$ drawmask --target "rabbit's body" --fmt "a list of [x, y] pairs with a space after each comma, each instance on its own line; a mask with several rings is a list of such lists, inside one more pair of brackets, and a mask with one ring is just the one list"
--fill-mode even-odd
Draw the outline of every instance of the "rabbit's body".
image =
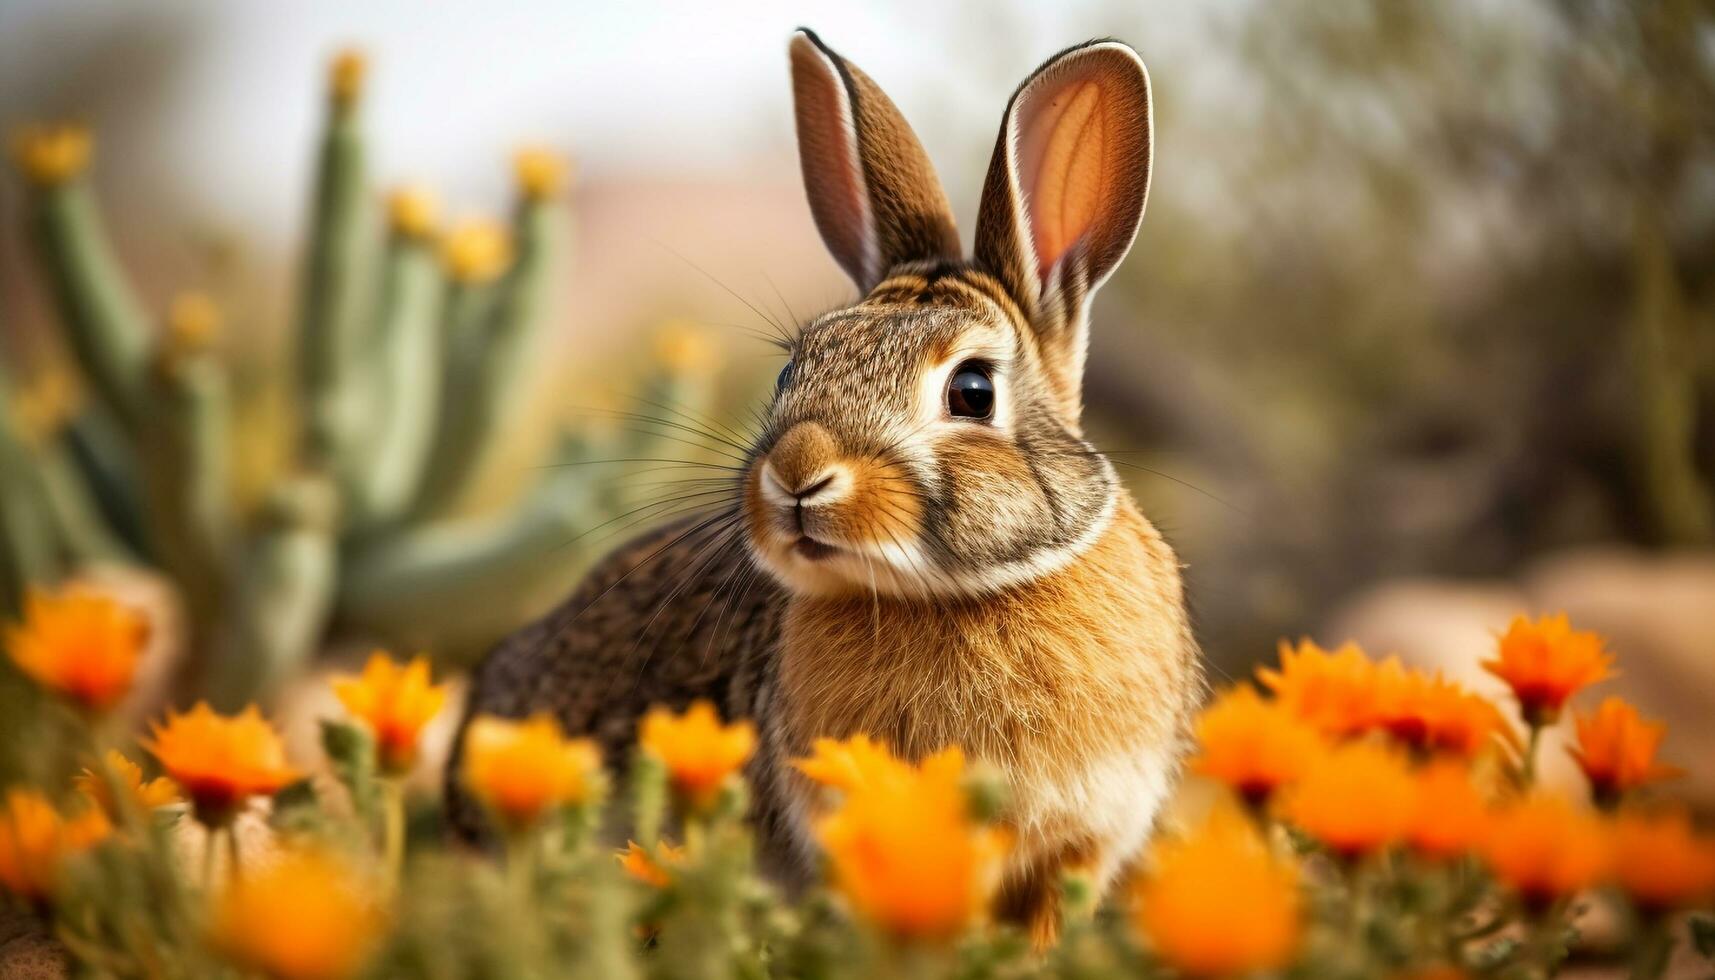
[[[1075, 865], [1104, 885], [1139, 851], [1172, 779], [1201, 680], [1174, 554], [1120, 486], [1110, 463], [1082, 439], [1080, 392], [1089, 296], [1128, 250], [1143, 209], [1150, 155], [1148, 79], [1134, 53], [1115, 42], [1091, 42], [1050, 59], [1012, 97], [984, 192], [973, 260], [962, 260], [947, 201], [908, 125], [869, 78], [803, 31], [791, 45], [800, 148], [813, 213], [827, 243], [865, 297], [803, 326], [760, 432], [738, 468], [730, 508], [644, 536], [601, 563], [563, 607], [502, 643], [478, 671], [469, 711], [518, 716], [550, 710], [570, 732], [596, 735], [616, 768], [628, 760], [638, 718], [650, 706], [710, 698], [728, 718], [753, 718], [761, 739], [749, 772], [764, 863], [787, 881], [801, 880], [816, 858], [809, 827], [821, 797], [789, 764], [818, 738], [869, 734], [914, 759], [955, 743], [1006, 778], [1016, 842], [1001, 908], [1051, 935], [1060, 873]], [[456, 756], [448, 770], [456, 820], [473, 827], [478, 819], [458, 789]]]

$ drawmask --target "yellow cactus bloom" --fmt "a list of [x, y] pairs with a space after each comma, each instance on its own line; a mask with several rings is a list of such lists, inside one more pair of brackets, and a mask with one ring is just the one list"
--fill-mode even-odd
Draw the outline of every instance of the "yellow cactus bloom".
[[33, 446], [42, 446], [54, 438], [77, 413], [82, 403], [82, 393], [74, 374], [62, 366], [56, 365], [37, 372], [28, 382], [13, 391], [9, 407], [19, 435]]
[[521, 194], [529, 200], [545, 200], [555, 197], [563, 190], [569, 176], [570, 164], [563, 155], [542, 147], [526, 147], [518, 151], [513, 158], [515, 177]]
[[387, 208], [390, 226], [394, 233], [403, 237], [415, 239], [427, 239], [433, 236], [438, 225], [440, 215], [439, 200], [432, 191], [423, 185], [406, 185], [396, 189], [388, 195]]
[[1479, 853], [1497, 878], [1534, 907], [1544, 907], [1557, 898], [1569, 896], [1595, 884], [1609, 869], [1608, 837], [1596, 816], [1559, 797], [1536, 792], [1497, 810]]
[[21, 671], [42, 686], [86, 710], [99, 711], [110, 708], [129, 691], [150, 632], [148, 621], [139, 613], [102, 593], [76, 587], [53, 593], [33, 589], [26, 595], [22, 621], [5, 629], [4, 640], [8, 654]]
[[671, 882], [670, 868], [683, 864], [687, 855], [684, 848], [672, 845], [664, 841], [658, 844], [654, 855], [634, 841], [628, 841], [628, 848], [616, 856], [625, 872], [635, 879], [656, 888], [666, 888]]
[[710, 701], [696, 700], [684, 713], [676, 714], [662, 707], [652, 708], [641, 721], [639, 740], [640, 748], [662, 762], [677, 796], [694, 808], [705, 808], [710, 805], [726, 781], [743, 767], [754, 751], [756, 740], [754, 724], [746, 720], [723, 725]]
[[668, 373], [676, 377], [699, 378], [710, 376], [720, 368], [721, 360], [717, 346], [711, 342], [707, 332], [693, 323], [682, 320], [668, 320], [654, 334], [653, 350], [657, 363]]
[[1258, 680], [1272, 692], [1280, 704], [1330, 737], [1341, 738], [1362, 732], [1372, 724], [1375, 707], [1375, 666], [1356, 645], [1349, 643], [1331, 652], [1304, 638], [1294, 647], [1282, 641], [1279, 648], [1280, 669], [1262, 668], [1257, 671]]
[[1617, 697], [1607, 697], [1593, 714], [1575, 716], [1578, 744], [1568, 749], [1590, 782], [1593, 796], [1601, 804], [1615, 803], [1624, 793], [1641, 786], [1682, 775], [1682, 770], [1656, 762], [1656, 753], [1665, 734], [1665, 725], [1642, 718], [1634, 707]]
[[198, 702], [189, 713], [170, 713], [165, 723], [152, 724], [152, 737], [142, 742], [191, 801], [197, 819], [211, 827], [225, 826], [254, 796], [271, 796], [303, 775], [286, 763], [284, 743], [253, 703], [236, 716], [220, 716], [205, 702]]
[[234, 964], [276, 980], [339, 980], [357, 975], [377, 945], [387, 921], [375, 888], [344, 860], [326, 851], [292, 848], [235, 880], [218, 898], [212, 913], [209, 944]]
[[1289, 964], [1298, 946], [1303, 926], [1298, 871], [1294, 862], [1273, 853], [1249, 821], [1229, 808], [1215, 810], [1198, 831], [1182, 839], [1163, 839], [1152, 848], [1149, 874], [1135, 885], [1134, 926], [1160, 958], [1190, 977], [1215, 977], [1276, 970]]
[[1483, 841], [1490, 823], [1490, 805], [1478, 787], [1468, 766], [1454, 759], [1437, 759], [1416, 772], [1412, 807], [1405, 831], [1405, 839], [1414, 852], [1431, 859], [1448, 860], [1472, 851]]
[[449, 232], [442, 243], [442, 258], [448, 273], [455, 282], [466, 285], [479, 285], [493, 281], [508, 267], [512, 260], [512, 245], [506, 229], [498, 223], [488, 219], [478, 219], [463, 223]]
[[1264, 701], [1249, 684], [1228, 689], [1200, 714], [1195, 723], [1197, 752], [1189, 761], [1190, 770], [1228, 785], [1254, 807], [1263, 805], [1282, 787], [1301, 777], [1324, 746], [1317, 730], [1279, 704]]
[[1697, 832], [1684, 808], [1676, 807], [1652, 811], [1624, 810], [1611, 823], [1610, 836], [1614, 876], [1621, 888], [1645, 911], [1660, 913], [1701, 903], [1715, 895], [1715, 837]]
[[205, 351], [211, 347], [218, 335], [222, 324], [221, 310], [207, 293], [192, 290], [182, 292], [174, 297], [167, 317], [168, 349], [176, 354], [191, 354]]
[[375, 737], [381, 769], [390, 774], [399, 775], [408, 772], [415, 762], [422, 729], [443, 709], [447, 695], [446, 685], [431, 685], [430, 665], [425, 657], [418, 656], [405, 666], [398, 665], [380, 650], [372, 654], [360, 676], [341, 676], [332, 680], [332, 687], [348, 712], [368, 727]]
[[814, 740], [811, 756], [791, 761], [794, 768], [819, 785], [848, 793], [884, 781], [896, 781], [910, 778], [913, 768], [909, 763], [895, 757], [885, 744], [876, 741], [865, 735], [860, 734], [843, 740], [823, 738]]
[[1508, 684], [1518, 702], [1525, 722], [1536, 727], [1556, 722], [1567, 700], [1581, 689], [1612, 676], [1612, 657], [1606, 653], [1603, 639], [1594, 632], [1573, 630], [1564, 613], [1533, 620], [1517, 616], [1499, 639], [1497, 657], [1482, 664], [1485, 669]]
[[13, 136], [13, 152], [18, 167], [30, 182], [41, 187], [57, 186], [80, 176], [87, 168], [92, 152], [93, 141], [88, 129], [80, 125], [63, 123], [30, 125], [20, 128]]
[[1009, 839], [1004, 832], [973, 820], [964, 783], [965, 759], [956, 747], [900, 770], [887, 770], [886, 778], [862, 780], [844, 795], [836, 808], [815, 823], [815, 835], [829, 858], [834, 884], [860, 915], [899, 941], [934, 941], [954, 938], [984, 914], [997, 884]]
[[117, 822], [122, 819], [121, 808], [112, 791], [115, 784], [134, 808], [144, 812], [181, 802], [178, 787], [170, 778], [160, 777], [145, 781], [140, 766], [116, 750], [110, 750], [102, 757], [106, 774], [87, 769], [75, 778], [76, 787], [94, 803], [112, 820]]
[[1284, 814], [1288, 820], [1343, 858], [1357, 859], [1400, 841], [1406, 830], [1414, 803], [1414, 783], [1408, 766], [1399, 752], [1373, 742], [1359, 741], [1337, 747], [1320, 755], [1301, 780], [1292, 786], [1284, 796]]
[[69, 819], [56, 810], [44, 795], [35, 790], [14, 788], [8, 792], [0, 812], [0, 888], [28, 903], [38, 905], [52, 900], [64, 862], [71, 856], [87, 850], [107, 837], [111, 828], [101, 810], [92, 807]]
[[530, 829], [555, 808], [598, 800], [602, 791], [601, 756], [598, 747], [588, 739], [566, 739], [558, 722], [549, 714], [539, 714], [521, 722], [482, 715], [472, 721], [465, 736], [463, 774], [466, 785], [511, 833]]
[[347, 48], [337, 53], [329, 67], [329, 94], [336, 106], [349, 107], [360, 97], [368, 69], [368, 59], [364, 52], [355, 48]]

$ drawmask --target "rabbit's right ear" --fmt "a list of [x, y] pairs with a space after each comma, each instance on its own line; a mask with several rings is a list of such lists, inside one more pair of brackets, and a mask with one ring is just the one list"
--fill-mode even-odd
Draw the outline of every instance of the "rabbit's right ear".
[[960, 257], [958, 237], [948, 200], [920, 142], [893, 103], [869, 77], [823, 44], [812, 31], [801, 29], [793, 35], [789, 49], [800, 160], [807, 195], [816, 224], [830, 252], [865, 294], [899, 264], [912, 261]]

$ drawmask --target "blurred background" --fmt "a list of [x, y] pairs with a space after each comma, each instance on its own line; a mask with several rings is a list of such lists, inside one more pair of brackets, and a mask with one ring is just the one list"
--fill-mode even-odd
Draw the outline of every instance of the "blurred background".
[[[542, 348], [516, 376], [523, 406], [475, 480], [440, 516], [480, 522], [524, 507], [564, 432], [597, 443], [665, 363], [680, 375], [674, 393], [717, 422], [743, 431], [781, 362], [758, 335], [850, 300], [852, 289], [820, 246], [798, 180], [784, 52], [789, 30], [805, 22], [887, 88], [936, 160], [967, 237], [1005, 96], [1040, 59], [1079, 39], [1112, 34], [1139, 48], [1155, 82], [1158, 154], [1149, 210], [1133, 253], [1096, 302], [1088, 394], [1091, 431], [1184, 558], [1197, 626], [1218, 683], [1273, 655], [1278, 637], [1354, 638], [1483, 684], [1473, 666], [1512, 614], [1561, 611], [1608, 636], [1626, 671], [1614, 688], [1673, 722], [1667, 754], [1693, 771], [1694, 793], [1715, 797], [1715, 494], [1715, 3], [1524, 0], [1226, 2], [561, 4], [266, 3], [0, 1], [0, 126], [73, 118], [94, 131], [93, 191], [143, 307], [161, 317], [182, 289], [205, 290], [224, 313], [219, 358], [233, 373], [232, 490], [240, 523], [253, 520], [293, 455], [260, 434], [290, 429], [293, 335], [325, 107], [321, 80], [337, 50], [355, 44], [369, 59], [361, 112], [373, 190], [417, 180], [436, 187], [448, 218], [506, 213], [511, 150], [532, 143], [569, 155], [576, 175], [551, 214], [563, 242], [548, 269]], [[660, 508], [620, 519], [639, 498], [635, 473], [595, 464], [556, 478], [555, 493], [619, 485], [621, 496], [580, 511], [523, 586], [460, 609], [422, 596], [366, 618], [358, 601], [332, 600], [330, 643], [411, 642], [458, 661], [555, 599], [582, 564]], [[12, 178], [0, 185], [0, 360], [21, 380], [70, 362], [29, 241], [27, 188]], [[433, 610], [451, 625], [412, 631], [413, 612]]]

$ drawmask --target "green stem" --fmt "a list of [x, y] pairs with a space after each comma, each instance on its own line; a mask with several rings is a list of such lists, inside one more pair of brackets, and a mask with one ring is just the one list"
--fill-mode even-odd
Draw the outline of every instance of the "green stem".
[[217, 836], [220, 832], [220, 828], [205, 825], [205, 843], [203, 855], [202, 881], [205, 894], [213, 895], [215, 881], [216, 857], [218, 847]]
[[1639, 937], [1634, 949], [1630, 977], [1634, 980], [1655, 980], [1665, 975], [1674, 945], [1671, 915], [1659, 915], [1652, 918]]
[[396, 889], [401, 879], [405, 842], [405, 791], [403, 777], [390, 777], [382, 779], [383, 803], [383, 850], [385, 867], [389, 882]]
[[1526, 790], [1533, 788], [1536, 782], [1537, 772], [1537, 757], [1543, 726], [1532, 721], [1529, 725], [1529, 734], [1521, 771], [1522, 784]]
[[241, 846], [234, 824], [228, 824], [224, 830], [229, 859], [228, 877], [230, 883], [237, 884], [242, 876]]

